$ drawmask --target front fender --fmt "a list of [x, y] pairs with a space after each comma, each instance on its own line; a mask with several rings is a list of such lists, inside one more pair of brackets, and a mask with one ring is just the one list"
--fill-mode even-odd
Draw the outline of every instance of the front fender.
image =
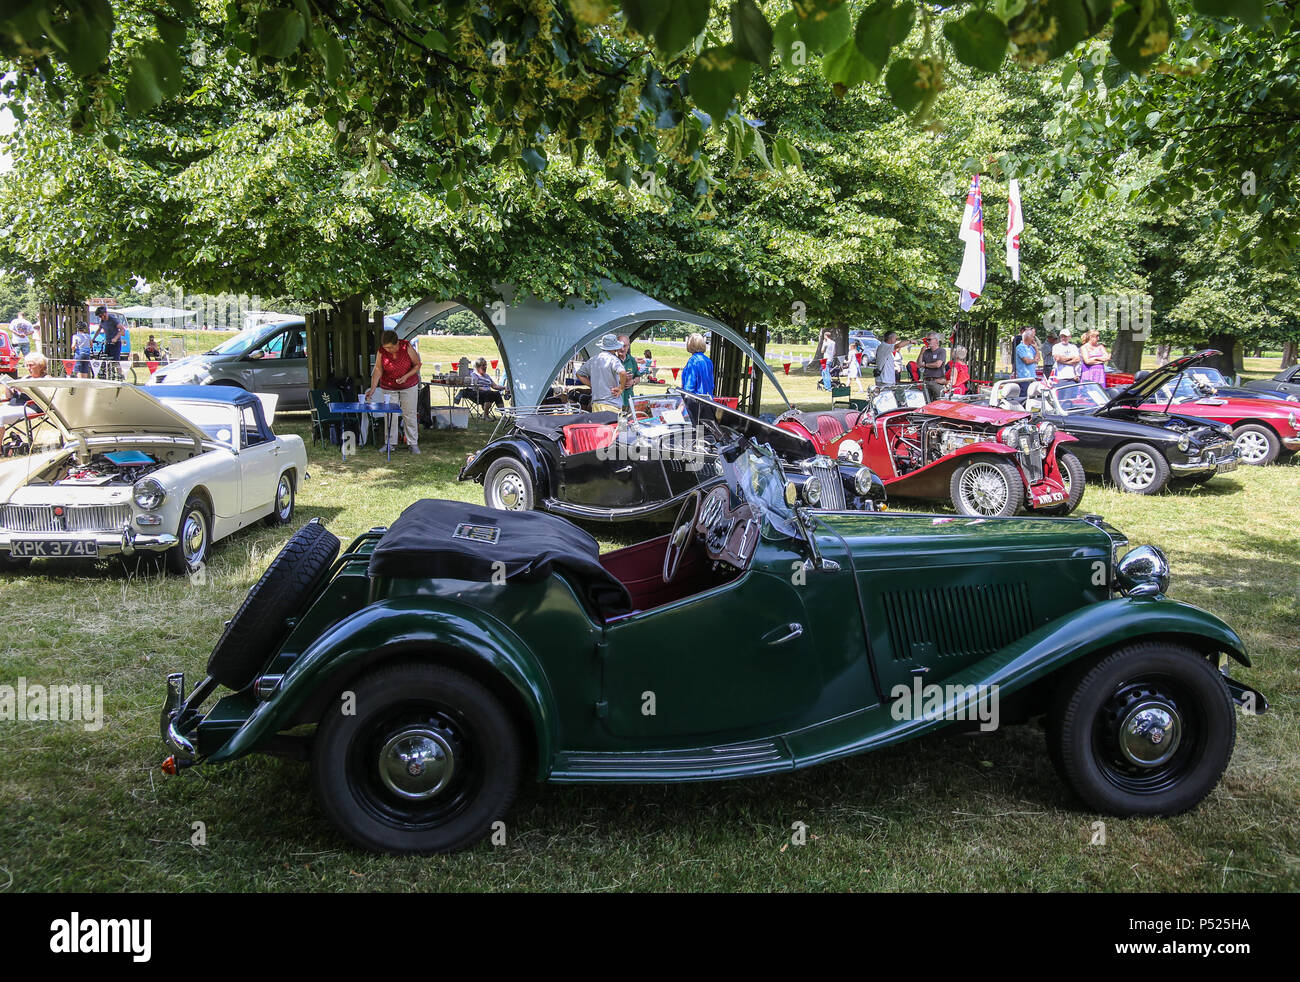
[[540, 779], [545, 777], [555, 748], [557, 729], [555, 704], [545, 673], [525, 644], [505, 626], [481, 610], [441, 598], [432, 610], [427, 596], [373, 603], [330, 628], [294, 661], [270, 698], [260, 703], [247, 720], [208, 760], [214, 762], [229, 760], [256, 750], [261, 742], [293, 724], [300, 709], [324, 691], [326, 699], [333, 696], [334, 689], [358, 669], [389, 655], [396, 657], [432, 648], [452, 649], [480, 660], [509, 683], [527, 710], [535, 734]]

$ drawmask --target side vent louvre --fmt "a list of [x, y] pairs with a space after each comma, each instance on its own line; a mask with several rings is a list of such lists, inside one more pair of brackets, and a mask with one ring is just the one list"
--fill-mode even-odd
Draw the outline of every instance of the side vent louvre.
[[1029, 632], [1033, 624], [1027, 584], [1020, 582], [885, 593], [882, 600], [896, 660], [924, 660], [932, 656], [971, 658], [990, 654]]

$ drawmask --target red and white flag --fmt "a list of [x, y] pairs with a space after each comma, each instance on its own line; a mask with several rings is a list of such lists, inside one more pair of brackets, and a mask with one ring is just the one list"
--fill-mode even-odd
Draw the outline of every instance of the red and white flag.
[[955, 283], [961, 291], [960, 306], [963, 311], [969, 311], [984, 289], [986, 278], [986, 265], [981, 193], [978, 174], [972, 176], [972, 181], [965, 206], [959, 237], [965, 244], [962, 266]]
[[1012, 272], [1013, 280], [1018, 282], [1020, 270], [1020, 234], [1024, 229], [1024, 220], [1018, 179], [1011, 179], [1009, 186], [1008, 213], [1008, 224], [1006, 238], [1006, 263]]

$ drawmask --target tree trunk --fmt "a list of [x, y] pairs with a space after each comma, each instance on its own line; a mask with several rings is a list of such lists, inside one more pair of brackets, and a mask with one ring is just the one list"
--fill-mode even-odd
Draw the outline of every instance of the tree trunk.
[[1140, 370], [1144, 346], [1144, 335], [1135, 331], [1122, 329], [1117, 332], [1116, 342], [1111, 352], [1111, 361], [1120, 372], [1135, 373]]
[[1167, 343], [1157, 344], [1157, 367], [1163, 366], [1169, 362], [1171, 353], [1171, 345]]
[[1283, 344], [1281, 368], [1289, 368], [1296, 364], [1297, 360], [1297, 345], [1295, 341], [1288, 341]]
[[1210, 359], [1204, 364], [1216, 368], [1225, 376], [1231, 376], [1239, 373], [1238, 365], [1241, 357], [1240, 346], [1236, 338], [1232, 335], [1224, 333], [1213, 333], [1207, 337], [1204, 347], [1219, 350], [1221, 354]]

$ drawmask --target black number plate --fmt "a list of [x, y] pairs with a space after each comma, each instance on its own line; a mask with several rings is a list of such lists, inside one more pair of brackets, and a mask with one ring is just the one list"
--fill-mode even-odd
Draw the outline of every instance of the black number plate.
[[97, 541], [91, 540], [35, 540], [13, 539], [10, 544], [10, 555], [17, 558], [21, 557], [28, 558], [98, 557]]

